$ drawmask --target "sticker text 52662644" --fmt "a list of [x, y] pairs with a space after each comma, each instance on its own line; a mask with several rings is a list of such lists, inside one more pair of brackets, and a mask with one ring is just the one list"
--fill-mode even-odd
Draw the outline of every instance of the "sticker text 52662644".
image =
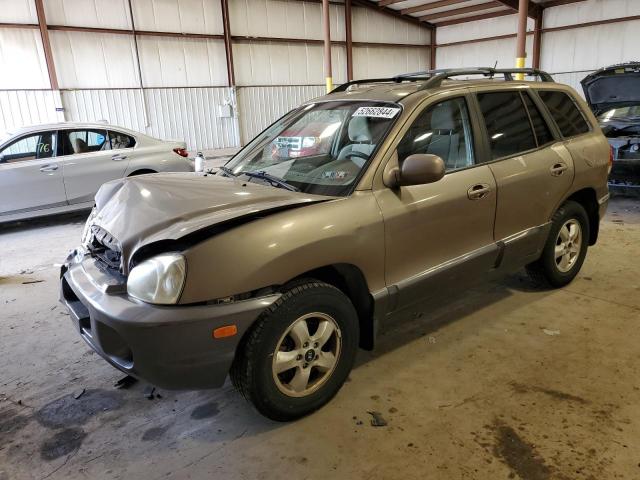
[[368, 106], [364, 106], [359, 108], [351, 115], [354, 117], [366, 117], [387, 118], [389, 119], [394, 117], [400, 110], [400, 108], [396, 107]]

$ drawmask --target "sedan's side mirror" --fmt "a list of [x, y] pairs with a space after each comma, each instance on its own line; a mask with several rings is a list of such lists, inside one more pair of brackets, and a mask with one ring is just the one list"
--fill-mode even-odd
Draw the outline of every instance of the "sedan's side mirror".
[[383, 180], [385, 185], [390, 188], [396, 188], [402, 186], [406, 186], [426, 184], [436, 182], [443, 178], [445, 171], [444, 161], [439, 156], [431, 154], [414, 154], [409, 156], [401, 163], [400, 167], [396, 167], [392, 168], [386, 172]]

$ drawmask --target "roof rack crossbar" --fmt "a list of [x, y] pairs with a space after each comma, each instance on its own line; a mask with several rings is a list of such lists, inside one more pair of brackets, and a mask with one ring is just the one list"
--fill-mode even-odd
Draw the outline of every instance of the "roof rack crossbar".
[[529, 76], [538, 76], [542, 82], [553, 82], [554, 80], [550, 74], [542, 70], [530, 68], [510, 68], [498, 69], [490, 67], [474, 67], [476, 68], [454, 69], [439, 69], [402, 74], [387, 78], [380, 78], [356, 80], [344, 83], [335, 88], [331, 93], [336, 93], [348, 90], [351, 86], [363, 84], [380, 83], [400, 83], [405, 81], [414, 82], [427, 80], [418, 90], [423, 90], [440, 86], [442, 81], [456, 76], [471, 75], [482, 75], [486, 77], [492, 78], [496, 75], [502, 75], [505, 81], [514, 81], [513, 74], [523, 74]]
[[496, 75], [503, 75], [505, 81], [514, 81], [513, 74], [521, 74], [529, 76], [538, 76], [542, 82], [554, 82], [552, 76], [546, 72], [538, 69], [528, 68], [514, 68], [498, 69], [490, 67], [478, 67], [480, 68], [460, 69], [452, 69], [442, 71], [431, 77], [420, 89], [421, 90], [438, 87], [445, 80], [456, 76], [471, 75], [475, 75], [480, 74], [486, 77], [492, 78]]

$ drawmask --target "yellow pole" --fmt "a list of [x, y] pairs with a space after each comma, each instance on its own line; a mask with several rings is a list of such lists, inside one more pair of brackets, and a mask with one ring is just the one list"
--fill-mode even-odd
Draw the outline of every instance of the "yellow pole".
[[330, 93], [333, 89], [332, 73], [330, 33], [330, 7], [329, 0], [322, 0], [324, 45], [324, 67], [326, 83], [327, 93]]

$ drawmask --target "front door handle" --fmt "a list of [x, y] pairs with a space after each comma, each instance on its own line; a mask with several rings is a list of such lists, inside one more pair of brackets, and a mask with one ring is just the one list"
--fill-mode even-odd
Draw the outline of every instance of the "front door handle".
[[484, 198], [492, 191], [489, 185], [484, 183], [482, 184], [478, 184], [474, 185], [468, 189], [467, 193], [469, 200], [476, 200]]
[[114, 161], [119, 161], [124, 160], [128, 157], [126, 155], [116, 154], [111, 157], [111, 159]]
[[48, 165], [43, 165], [40, 169], [40, 171], [44, 173], [51, 172], [58, 170], [58, 165], [56, 164], [46, 164]]
[[565, 163], [561, 162], [554, 164], [550, 169], [552, 176], [558, 176], [563, 175], [564, 171], [568, 169], [568, 167]]

